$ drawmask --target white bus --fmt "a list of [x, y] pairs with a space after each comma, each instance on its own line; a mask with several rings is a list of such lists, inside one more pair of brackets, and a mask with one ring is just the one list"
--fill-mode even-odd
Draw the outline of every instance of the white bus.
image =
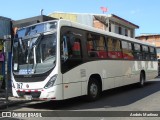
[[12, 73], [12, 86], [13, 96], [20, 98], [25, 98], [29, 100], [33, 99], [37, 100], [62, 100], [84, 95], [86, 95], [89, 100], [95, 100], [99, 97], [101, 92], [105, 90], [130, 84], [137, 83], [142, 87], [147, 80], [152, 79], [156, 77], [158, 73], [158, 68], [156, 56], [156, 51], [155, 46], [135, 39], [113, 33], [101, 30], [77, 23], [60, 19], [62, 20], [56, 20], [39, 23], [23, 28], [18, 30], [13, 43], [13, 50]]

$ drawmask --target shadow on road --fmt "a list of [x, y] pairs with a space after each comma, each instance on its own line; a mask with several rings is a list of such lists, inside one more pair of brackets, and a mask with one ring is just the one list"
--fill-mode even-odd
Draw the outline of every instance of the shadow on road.
[[98, 100], [94, 102], [86, 102], [84, 98], [85, 97], [80, 97], [67, 100], [61, 101], [53, 101], [34, 104], [27, 106], [29, 108], [41, 109], [54, 110], [81, 110], [88, 109], [105, 108], [112, 107], [125, 106], [133, 103], [159, 91], [160, 91], [160, 81], [151, 81], [146, 83], [145, 87], [141, 88], [137, 88], [137, 86], [135, 85], [130, 85], [122, 87], [109, 90], [105, 91], [102, 93], [102, 97]]

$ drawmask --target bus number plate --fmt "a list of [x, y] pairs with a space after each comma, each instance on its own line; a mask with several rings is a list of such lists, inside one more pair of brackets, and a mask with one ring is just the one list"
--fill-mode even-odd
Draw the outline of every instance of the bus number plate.
[[17, 83], [17, 89], [22, 89], [23, 83]]
[[30, 95], [24, 95], [24, 98], [27, 100], [32, 100], [32, 96]]

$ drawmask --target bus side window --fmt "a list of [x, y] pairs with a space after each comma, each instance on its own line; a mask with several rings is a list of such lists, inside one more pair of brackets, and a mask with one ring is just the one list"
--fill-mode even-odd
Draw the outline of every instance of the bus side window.
[[134, 52], [133, 53], [135, 61], [136, 60], [142, 60], [142, 54], [141, 49], [141, 45], [140, 45], [136, 43], [135, 42], [133, 46], [134, 48]]
[[148, 46], [144, 46], [143, 44], [142, 48], [143, 56], [143, 60], [149, 60], [149, 51]]
[[157, 52], [155, 47], [154, 49], [154, 55], [156, 61], [157, 59]]
[[157, 59], [156, 54], [156, 49], [152, 47], [150, 47], [150, 52], [151, 60], [156, 60]]
[[62, 58], [64, 62], [68, 59], [68, 53], [67, 40], [67, 36], [63, 36], [63, 40], [61, 44], [61, 49], [62, 47], [61, 52], [62, 56], [60, 57]]
[[87, 36], [87, 48], [88, 56], [92, 58], [97, 58], [98, 56], [98, 55], [95, 48], [95, 37], [90, 33], [88, 33]]
[[122, 41], [123, 57], [124, 59], [133, 60], [134, 58], [133, 54], [132, 45], [130, 42]]
[[87, 38], [87, 46], [88, 56], [91, 58], [99, 58], [104, 59], [102, 58], [107, 58], [106, 46], [105, 45], [105, 40], [104, 36], [101, 35], [88, 33]]
[[74, 58], [81, 58], [81, 43], [79, 38], [75, 38], [74, 42], [72, 46], [72, 54]]
[[64, 34], [62, 38], [63, 38], [63, 40], [61, 44], [61, 48], [63, 48], [61, 51], [62, 57], [64, 60], [64, 61], [68, 59], [75, 59], [80, 58], [82, 57], [81, 48], [81, 42], [80, 38], [76, 37], [73, 33], [72, 35], [72, 32], [66, 32], [68, 33]]
[[111, 58], [115, 58], [114, 51], [113, 39], [109, 37], [108, 40], [107, 44], [108, 46], [108, 57]]
[[117, 59], [122, 59], [122, 53], [121, 44], [120, 40], [114, 39], [114, 45], [115, 55]]
[[108, 54], [109, 58], [118, 59], [122, 59], [122, 55], [121, 44], [120, 40], [115, 39], [111, 38], [108, 38], [108, 45], [107, 43], [108, 47]]
[[147, 59], [148, 60], [152, 59], [150, 57], [149, 47], [147, 45], [148, 50]]

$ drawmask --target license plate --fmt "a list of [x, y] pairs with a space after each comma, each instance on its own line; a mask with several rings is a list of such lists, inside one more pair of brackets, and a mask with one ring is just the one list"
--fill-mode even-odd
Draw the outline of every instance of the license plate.
[[17, 89], [22, 89], [23, 85], [23, 83], [17, 83]]
[[30, 95], [26, 95], [23, 97], [27, 100], [32, 100], [32, 96]]

